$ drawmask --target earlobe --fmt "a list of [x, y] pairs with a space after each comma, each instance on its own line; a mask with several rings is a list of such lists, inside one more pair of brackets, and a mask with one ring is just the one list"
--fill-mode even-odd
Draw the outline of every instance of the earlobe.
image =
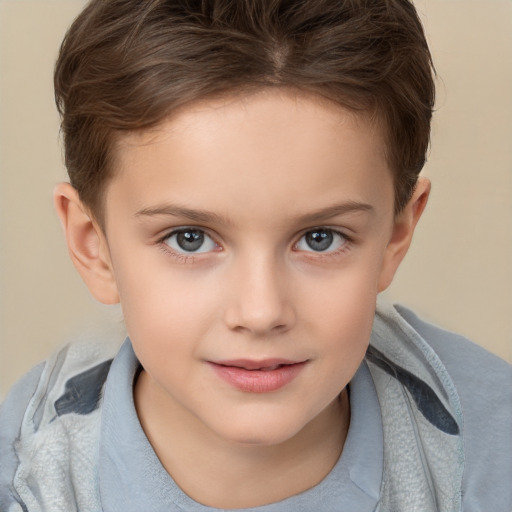
[[105, 304], [119, 303], [119, 298], [106, 239], [102, 231], [81, 201], [75, 188], [68, 183], [61, 183], [54, 189], [54, 204], [64, 230], [69, 254], [76, 268], [93, 296], [99, 301]]
[[430, 192], [431, 186], [430, 181], [426, 178], [420, 176], [413, 194], [411, 198], [401, 213], [396, 216], [391, 235], [384, 257], [378, 284], [378, 292], [384, 291], [390, 285], [399, 266], [406, 254], [411, 243], [415, 228], [426, 206]]

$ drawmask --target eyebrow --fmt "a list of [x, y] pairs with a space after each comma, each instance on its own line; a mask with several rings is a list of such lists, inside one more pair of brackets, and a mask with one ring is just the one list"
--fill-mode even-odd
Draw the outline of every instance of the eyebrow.
[[300, 223], [313, 223], [327, 220], [337, 216], [360, 212], [365, 212], [374, 213], [374, 208], [372, 205], [355, 201], [350, 201], [337, 204], [335, 204], [304, 215], [299, 218]]
[[[176, 205], [168, 204], [154, 207], [144, 208], [135, 213], [135, 217], [157, 216], [161, 215], [179, 217], [187, 219], [194, 222], [229, 225], [233, 222], [221, 215], [209, 211], [197, 209], [192, 209]], [[298, 218], [298, 223], [313, 223], [327, 220], [337, 216], [360, 212], [374, 212], [374, 207], [369, 204], [355, 201], [348, 201], [317, 210], [307, 214], [303, 215]]]
[[164, 215], [185, 218], [194, 222], [211, 223], [226, 224], [230, 224], [230, 221], [224, 217], [215, 213], [204, 210], [192, 209], [175, 205], [163, 205], [150, 208], [145, 208], [136, 212], [135, 216], [138, 217]]

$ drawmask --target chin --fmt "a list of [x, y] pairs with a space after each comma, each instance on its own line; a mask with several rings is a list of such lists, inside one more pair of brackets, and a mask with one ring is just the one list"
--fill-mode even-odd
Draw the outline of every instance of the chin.
[[271, 447], [281, 445], [290, 440], [294, 435], [277, 435], [277, 432], [270, 436], [268, 432], [263, 433], [252, 432], [248, 433], [242, 433], [238, 436], [233, 436], [228, 440], [233, 444], [250, 447]]
[[216, 432], [232, 443], [240, 445], [266, 447], [275, 446], [287, 442], [300, 432], [303, 425], [298, 425], [291, 422], [289, 417], [285, 419], [284, 417], [278, 418], [270, 418], [266, 421], [261, 417], [256, 419], [252, 418], [246, 421], [235, 421], [224, 427], [222, 434], [220, 428]]

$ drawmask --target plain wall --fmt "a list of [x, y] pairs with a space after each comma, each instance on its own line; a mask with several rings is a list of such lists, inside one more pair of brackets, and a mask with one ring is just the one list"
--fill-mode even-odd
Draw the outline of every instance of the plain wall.
[[[433, 126], [432, 148], [424, 174], [434, 182], [431, 199], [409, 254], [386, 298], [411, 306], [429, 320], [463, 334], [512, 362], [512, 2], [508, 0], [417, 0], [417, 6], [424, 21], [439, 77], [437, 110]], [[93, 301], [69, 261], [60, 227], [52, 206], [52, 190], [55, 184], [66, 179], [58, 136], [59, 123], [53, 102], [52, 68], [64, 31], [84, 3], [79, 0], [0, 0], [0, 396], [21, 375], [62, 343], [79, 335], [103, 335], [121, 340], [124, 336], [120, 308], [100, 306]]]

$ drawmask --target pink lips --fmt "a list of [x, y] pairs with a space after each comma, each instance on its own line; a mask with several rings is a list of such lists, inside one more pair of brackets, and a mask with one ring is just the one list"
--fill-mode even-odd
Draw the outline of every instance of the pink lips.
[[257, 361], [240, 359], [240, 360], [209, 362], [214, 371], [225, 381], [242, 391], [256, 393], [265, 393], [275, 391], [283, 387], [293, 380], [300, 372], [304, 367], [307, 361], [300, 361], [298, 362], [280, 359], [269, 359]]

